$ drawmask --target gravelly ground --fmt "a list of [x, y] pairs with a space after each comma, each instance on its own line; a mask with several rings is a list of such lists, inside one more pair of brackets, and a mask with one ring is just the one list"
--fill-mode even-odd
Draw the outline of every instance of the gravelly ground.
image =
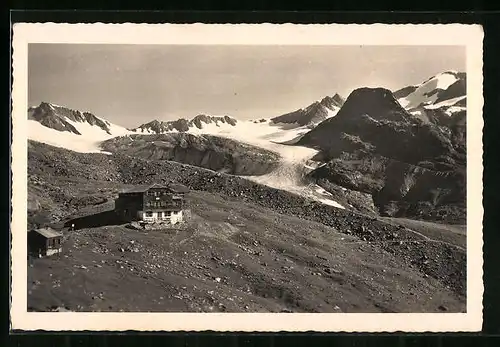
[[45, 223], [63, 221], [83, 215], [101, 214], [113, 206], [106, 202], [120, 189], [136, 183], [170, 180], [186, 184], [194, 190], [189, 196], [189, 205], [193, 215], [188, 224], [177, 230], [151, 231], [147, 232], [129, 229], [122, 225], [82, 225], [74, 232], [65, 231], [64, 253], [60, 256], [35, 260], [29, 268], [28, 289], [28, 304], [31, 310], [47, 310], [58, 307], [74, 310], [130, 311], [331, 312], [432, 312], [465, 310], [465, 251], [461, 246], [462, 239], [437, 237], [430, 228], [418, 230], [414, 225], [383, 220], [320, 204], [289, 193], [270, 188], [233, 176], [175, 163], [132, 159], [126, 157], [95, 154], [81, 154], [31, 142], [29, 156], [29, 198], [31, 202], [30, 223]]

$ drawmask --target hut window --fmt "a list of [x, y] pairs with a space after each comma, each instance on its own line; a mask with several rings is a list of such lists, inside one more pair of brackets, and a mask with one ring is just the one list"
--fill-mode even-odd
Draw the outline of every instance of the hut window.
[[146, 214], [147, 217], [152, 217], [153, 215], [152, 211], [147, 211]]

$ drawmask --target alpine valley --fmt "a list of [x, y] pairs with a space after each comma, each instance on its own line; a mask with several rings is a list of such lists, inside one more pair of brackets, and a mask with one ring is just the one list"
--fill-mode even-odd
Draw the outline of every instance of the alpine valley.
[[[28, 309], [35, 311], [59, 310], [82, 311], [290, 312], [466, 312], [466, 73], [446, 71], [418, 84], [393, 91], [382, 88], [358, 88], [344, 98], [334, 93], [295, 111], [265, 119], [240, 120], [227, 115], [196, 115], [193, 119], [152, 120], [129, 130], [91, 113], [45, 102], [28, 109], [28, 228], [47, 225], [64, 232], [64, 251], [62, 257], [37, 259], [28, 269]], [[112, 209], [117, 192], [142, 183], [182, 183], [192, 190], [187, 196], [190, 219], [177, 229], [141, 232], [120, 224], [106, 222], [103, 218]], [[77, 223], [76, 231], [66, 226]]]

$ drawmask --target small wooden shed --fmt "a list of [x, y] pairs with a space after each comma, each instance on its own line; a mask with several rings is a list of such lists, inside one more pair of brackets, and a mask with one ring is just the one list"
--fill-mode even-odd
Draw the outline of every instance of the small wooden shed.
[[28, 232], [28, 252], [32, 255], [38, 257], [50, 256], [54, 254], [62, 253], [62, 234], [49, 227], [44, 228], [35, 229]]

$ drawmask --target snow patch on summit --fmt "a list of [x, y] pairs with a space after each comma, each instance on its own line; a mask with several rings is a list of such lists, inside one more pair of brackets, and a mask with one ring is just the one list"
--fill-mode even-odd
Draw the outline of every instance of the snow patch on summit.
[[459, 80], [455, 72], [451, 71], [448, 71], [437, 75], [417, 86], [416, 90], [405, 97], [398, 100], [401, 105], [402, 106], [407, 109], [415, 108], [423, 104], [428, 105], [434, 103], [438, 99], [438, 95], [437, 90], [445, 90], [457, 81]]
[[452, 106], [459, 102], [460, 101], [466, 98], [466, 96], [460, 96], [462, 97], [458, 97], [446, 100], [430, 105], [423, 106], [425, 107], [423, 108], [432, 109], [436, 109], [442, 107], [448, 106]]
[[[46, 113], [38, 120], [28, 118], [27, 122], [28, 132], [28, 138], [31, 140], [83, 153], [92, 153], [101, 152], [100, 143], [113, 137], [126, 135], [132, 133], [125, 128], [109, 122], [102, 118], [92, 115], [94, 120], [98, 120], [106, 124], [108, 132], [96, 124], [92, 124], [85, 120], [79, 121], [82, 114], [80, 111], [75, 111], [78, 116], [73, 120], [66, 116], [71, 110], [63, 106], [50, 103], [45, 103], [51, 113]], [[60, 131], [40, 123], [44, 116], [55, 120], [64, 122], [75, 128], [80, 134], [68, 131]], [[28, 115], [33, 114], [34, 110], [39, 106], [28, 108]]]

